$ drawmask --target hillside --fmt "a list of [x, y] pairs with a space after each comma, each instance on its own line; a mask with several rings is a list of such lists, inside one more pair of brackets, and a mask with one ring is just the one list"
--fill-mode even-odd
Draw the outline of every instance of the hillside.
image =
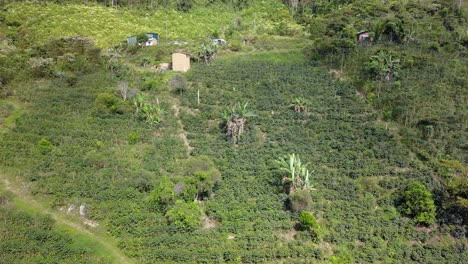
[[151, 10], [119, 9], [107, 8], [97, 4], [57, 4], [50, 2], [23, 2], [6, 5], [6, 11], [2, 16], [3, 24], [7, 26], [6, 32], [8, 36], [14, 38], [18, 44], [25, 46], [44, 42], [51, 37], [80, 36], [92, 38], [99, 47], [110, 47], [126, 41], [126, 37], [144, 32], [160, 32], [163, 41], [190, 41], [202, 39], [211, 34], [229, 34], [235, 31], [252, 29], [254, 23], [266, 32], [273, 32], [282, 19], [294, 26], [293, 21], [288, 16], [276, 18], [269, 14], [271, 12], [280, 14], [284, 12], [288, 13], [287, 8], [276, 1], [268, 1], [266, 2], [259, 2], [249, 8], [240, 11], [225, 5], [213, 5], [208, 8], [193, 8], [190, 13], [178, 12], [170, 9], [162, 8]]
[[[184, 5], [165, 4], [161, 1], [110, 1], [103, 3], [79, 0], [67, 3], [13, 1], [4, 6], [0, 19], [0, 202], [0, 263], [271, 263], [464, 263], [468, 261], [466, 230], [467, 218], [467, 75], [465, 10], [449, 1], [395, 1], [387, 5], [379, 1], [230, 1], [181, 1]], [[193, 56], [191, 68], [186, 74], [154, 69], [161, 63], [170, 61], [171, 52], [182, 49]], [[125, 37], [148, 31], [160, 32], [160, 44], [152, 47], [126, 46]], [[361, 30], [370, 30], [373, 42], [358, 44], [355, 34]], [[215, 50], [212, 63], [205, 63], [197, 58], [211, 49]], [[207, 37], [224, 37], [228, 43], [216, 48]], [[425, 32], [429, 23], [433, 31]]]

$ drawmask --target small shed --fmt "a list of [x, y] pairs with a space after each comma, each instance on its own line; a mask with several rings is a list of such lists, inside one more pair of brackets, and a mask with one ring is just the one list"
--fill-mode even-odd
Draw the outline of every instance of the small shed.
[[366, 30], [362, 30], [364, 31], [360, 31], [356, 34], [357, 38], [357, 40], [360, 44], [361, 43], [371, 42], [372, 40], [370, 36], [370, 32]]
[[183, 72], [187, 72], [190, 68], [190, 55], [184, 52], [176, 52], [172, 54], [172, 70], [174, 71]]
[[130, 45], [137, 45], [137, 36], [135, 35], [133, 36], [131, 36], [127, 37], [127, 44]]
[[127, 44], [132, 45], [143, 44], [141, 45], [148, 46], [152, 46], [157, 45], [159, 40], [159, 37], [158, 33], [145, 33], [145, 36], [149, 39], [145, 42], [147, 43], [138, 43], [138, 35], [134, 35], [127, 37]]

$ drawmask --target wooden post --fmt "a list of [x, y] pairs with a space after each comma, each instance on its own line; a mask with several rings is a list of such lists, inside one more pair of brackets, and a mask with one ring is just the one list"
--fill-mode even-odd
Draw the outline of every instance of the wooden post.
[[167, 29], [168, 31], [167, 20], [167, 16], [166, 14], [165, 21], [165, 29], [166, 37], [165, 35], [166, 44], [168, 41], [168, 36]]
[[198, 88], [197, 93], [197, 101], [199, 105], [200, 103], [200, 92]]

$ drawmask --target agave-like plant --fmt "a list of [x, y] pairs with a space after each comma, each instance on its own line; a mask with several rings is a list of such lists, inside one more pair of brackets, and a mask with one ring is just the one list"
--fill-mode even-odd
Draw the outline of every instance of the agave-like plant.
[[312, 187], [310, 181], [310, 173], [308, 169], [306, 168], [307, 164], [302, 164], [299, 155], [293, 153], [286, 156], [282, 158], [277, 161], [281, 166], [281, 170], [282, 170], [288, 173], [283, 179], [284, 182], [290, 182], [290, 187], [289, 191], [290, 193], [297, 189], [311, 190]]

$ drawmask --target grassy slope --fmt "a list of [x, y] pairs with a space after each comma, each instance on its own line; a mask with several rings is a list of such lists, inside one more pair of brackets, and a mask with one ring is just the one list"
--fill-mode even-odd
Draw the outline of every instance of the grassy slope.
[[198, 7], [187, 13], [183, 13], [164, 9], [149, 11], [143, 11], [107, 8], [99, 5], [91, 5], [39, 3], [17, 3], [8, 5], [5, 14], [5, 24], [19, 23], [20, 27], [9, 27], [13, 34], [17, 33], [21, 40], [31, 44], [44, 41], [51, 37], [73, 36], [78, 35], [93, 38], [99, 47], [109, 47], [126, 40], [127, 36], [149, 32], [160, 32], [160, 40], [195, 40], [202, 39], [216, 31], [221, 32], [233, 27], [234, 18], [239, 18], [240, 24], [235, 27], [251, 28], [254, 18], [257, 26], [266, 31], [272, 30], [276, 23], [269, 18], [271, 12], [285, 11], [285, 7], [280, 5], [278, 1], [257, 2], [250, 8], [241, 12], [237, 12], [225, 6], [213, 6], [209, 8]]
[[[45, 206], [46, 200], [38, 202], [30, 193], [21, 179], [8, 177], [3, 170], [0, 176], [0, 216], [6, 228], [0, 230], [2, 240], [1, 245], [1, 263], [20, 261], [24, 263], [40, 262], [81, 263], [85, 262], [98, 263], [132, 263], [116, 246], [114, 240], [95, 228], [90, 229], [80, 219], [67, 216], [62, 212], [53, 211]], [[0, 100], [0, 105], [2, 109], [2, 118], [0, 124], [0, 134], [8, 134], [11, 130], [16, 128], [16, 123], [21, 117], [25, 109], [26, 105], [22, 104], [15, 100]]]
[[[3, 186], [4, 190], [0, 190], [0, 196], [7, 197], [9, 201], [0, 206], [0, 217], [10, 229], [2, 232], [3, 241], [2, 248], [4, 248], [1, 253], [3, 261], [21, 261], [28, 263], [39, 261], [78, 263], [86, 262], [99, 263], [132, 263], [129, 259], [121, 253], [116, 246], [111, 244], [112, 239], [102, 235], [98, 235], [88, 229], [78, 221], [66, 216], [62, 213], [52, 211], [46, 208], [40, 203], [26, 193], [27, 191], [21, 186], [13, 186], [6, 176], [2, 174]], [[44, 221], [51, 225], [44, 230], [40, 230], [40, 223]], [[24, 239], [26, 236], [28, 244], [26, 245]], [[41, 233], [42, 238], [35, 234]], [[16, 243], [21, 243], [20, 248]]]

